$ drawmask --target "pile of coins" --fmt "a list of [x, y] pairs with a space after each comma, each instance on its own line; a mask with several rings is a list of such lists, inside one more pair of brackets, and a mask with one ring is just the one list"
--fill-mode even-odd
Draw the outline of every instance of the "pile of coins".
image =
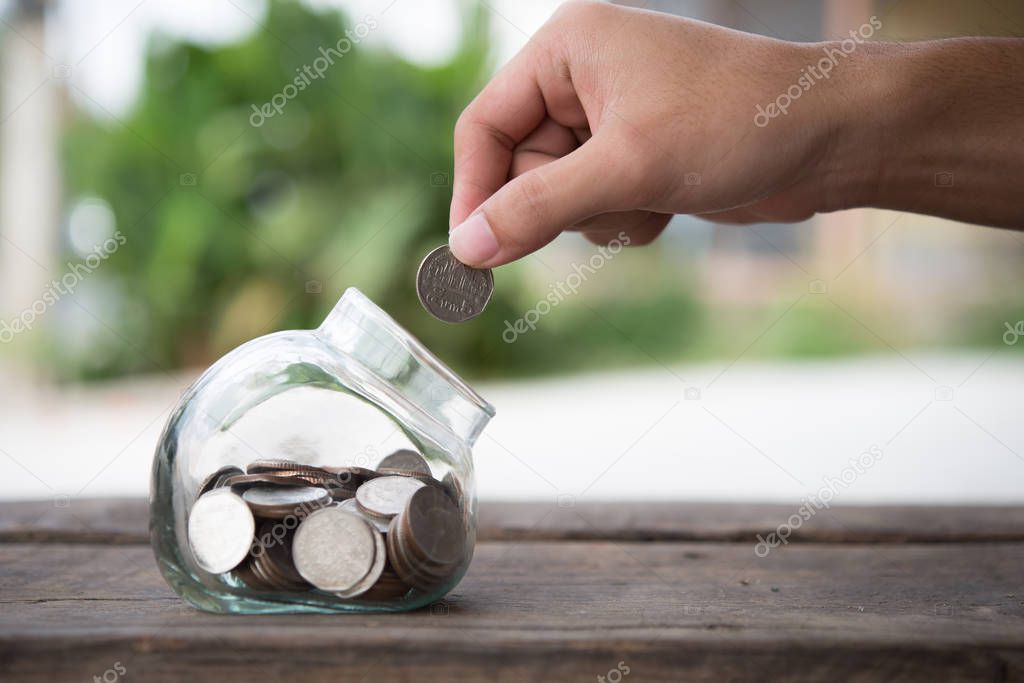
[[320, 467], [283, 460], [258, 460], [243, 469], [227, 465], [203, 480], [188, 518], [188, 541], [197, 566], [210, 573], [230, 576], [256, 591], [293, 592], [319, 590], [347, 599], [382, 601], [401, 599], [411, 590], [429, 592], [447, 584], [466, 557], [467, 532], [462, 513], [464, 503], [458, 480], [449, 473], [441, 483], [435, 479], [426, 460], [416, 451], [403, 449], [386, 456], [375, 469], [356, 467]]

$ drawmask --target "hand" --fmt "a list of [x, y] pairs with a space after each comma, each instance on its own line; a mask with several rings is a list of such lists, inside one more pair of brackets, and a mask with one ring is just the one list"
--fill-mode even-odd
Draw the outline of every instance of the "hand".
[[[865, 206], [907, 210], [1004, 227], [1024, 227], [1017, 180], [1024, 170], [1024, 39], [968, 38], [904, 45], [867, 42], [863, 31], [851, 42], [804, 44], [774, 40], [659, 13], [592, 3], [565, 4], [465, 109], [455, 128], [455, 184], [450, 216], [450, 244], [458, 259], [480, 268], [501, 265], [541, 248], [566, 228], [580, 230], [595, 243], [606, 243], [625, 230], [632, 245], [647, 244], [658, 236], [673, 213], [690, 213], [723, 223], [797, 222], [818, 212]], [[837, 55], [830, 73], [808, 71], [829, 54]], [[881, 25], [873, 16], [867, 28]]]
[[481, 267], [501, 265], [544, 246], [564, 229], [580, 229], [595, 243], [606, 243], [624, 230], [634, 246], [655, 240], [673, 213], [697, 213], [723, 222], [799, 221], [819, 210], [822, 191], [820, 166], [829, 144], [825, 97], [795, 101], [789, 114], [755, 126], [757, 107], [775, 101], [816, 58], [806, 46], [768, 39], [663, 14], [601, 4], [575, 3], [563, 6], [465, 110], [455, 128], [455, 183], [451, 214], [453, 252], [464, 262]]

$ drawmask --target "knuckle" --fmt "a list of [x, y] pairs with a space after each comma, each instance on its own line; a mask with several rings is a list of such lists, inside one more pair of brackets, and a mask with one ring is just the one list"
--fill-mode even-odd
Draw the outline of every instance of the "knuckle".
[[462, 112], [457, 119], [454, 128], [454, 135], [456, 139], [464, 139], [472, 127], [472, 115], [471, 111], [473, 107], [472, 101]]
[[559, 6], [552, 17], [559, 20], [578, 20], [591, 17], [602, 11], [604, 3], [593, 1], [595, 0], [570, 0]]
[[476, 99], [467, 106], [457, 119], [454, 128], [454, 137], [457, 145], [468, 144], [474, 133], [483, 133], [491, 137], [503, 147], [510, 150], [515, 147], [516, 141], [507, 133], [497, 127], [492, 123], [477, 115], [476, 110]]

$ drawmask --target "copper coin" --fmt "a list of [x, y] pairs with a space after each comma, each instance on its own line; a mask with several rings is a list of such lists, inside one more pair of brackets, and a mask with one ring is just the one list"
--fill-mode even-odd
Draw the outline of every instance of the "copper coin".
[[281, 470], [274, 472], [274, 476], [283, 477], [299, 480], [302, 483], [313, 486], [326, 487], [332, 486], [337, 487], [346, 486], [347, 478], [320, 470], [308, 469], [310, 470]]
[[299, 487], [303, 487], [308, 486], [308, 482], [296, 478], [276, 476], [277, 475], [266, 473], [258, 473], [254, 474], [241, 474], [229, 477], [224, 483], [233, 488], [243, 489], [255, 486], [269, 485]]
[[320, 469], [314, 466], [302, 464], [297, 462], [285, 459], [259, 459], [251, 462], [247, 465], [246, 472], [250, 474], [270, 473], [271, 474], [284, 470], [292, 471], [297, 470]]

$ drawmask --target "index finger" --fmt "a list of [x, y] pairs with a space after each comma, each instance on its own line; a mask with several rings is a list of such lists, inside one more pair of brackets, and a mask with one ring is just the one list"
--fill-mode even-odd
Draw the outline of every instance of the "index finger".
[[467, 107], [456, 123], [454, 135], [454, 178], [453, 197], [450, 212], [450, 228], [459, 225], [478, 207], [508, 181], [514, 148], [542, 122], [546, 114], [545, 100], [539, 83], [535, 50], [526, 48], [505, 65]]

